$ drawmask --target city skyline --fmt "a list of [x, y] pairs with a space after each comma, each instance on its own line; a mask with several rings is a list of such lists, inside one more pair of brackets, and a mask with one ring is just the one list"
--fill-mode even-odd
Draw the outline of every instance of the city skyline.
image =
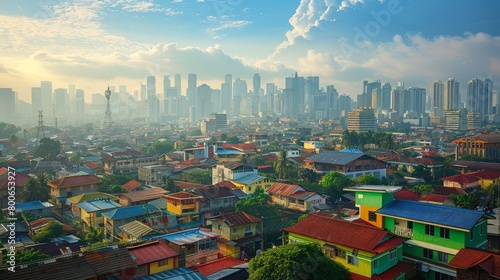
[[[409, 86], [422, 87], [428, 90], [433, 80], [455, 77], [460, 83], [460, 97], [465, 98], [468, 81], [473, 78], [490, 78], [496, 84], [500, 79], [500, 56], [496, 53], [500, 46], [500, 20], [494, 14], [500, 4], [493, 1], [459, 2], [453, 1], [427, 2], [417, 1], [322, 1], [306, 0], [265, 2], [261, 1], [232, 1], [176, 0], [167, 2], [126, 0], [93, 2], [89, 0], [40, 2], [35, 5], [29, 0], [0, 4], [0, 20], [4, 23], [0, 30], [1, 41], [0, 87], [11, 88], [18, 93], [20, 99], [31, 103], [31, 87], [40, 87], [40, 81], [52, 81], [54, 88], [67, 88], [70, 83], [84, 89], [87, 97], [94, 93], [103, 93], [107, 85], [127, 85], [130, 94], [144, 84], [147, 76], [182, 75], [183, 82], [182, 95], [186, 94], [187, 74], [196, 72], [199, 86], [204, 83], [219, 90], [226, 74], [245, 80], [252, 89], [252, 76], [259, 72], [263, 89], [266, 83], [275, 83], [278, 88], [285, 88], [284, 78], [298, 72], [300, 76], [319, 76], [323, 87], [333, 84], [340, 94], [347, 94], [353, 98], [362, 92], [362, 80], [383, 80], [395, 85], [398, 80]], [[450, 13], [449, 17], [438, 16], [445, 10]]]

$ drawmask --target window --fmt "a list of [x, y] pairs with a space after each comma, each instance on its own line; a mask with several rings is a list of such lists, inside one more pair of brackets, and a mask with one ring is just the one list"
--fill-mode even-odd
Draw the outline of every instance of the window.
[[140, 275], [145, 274], [147, 273], [147, 269], [146, 265], [141, 265], [143, 266], [136, 267], [135, 270], [135, 275]]
[[252, 231], [251, 226], [252, 225], [246, 225], [245, 228], [245, 232], [251, 232]]
[[474, 229], [473, 227], [470, 232], [470, 240], [472, 241], [474, 238], [474, 231], [473, 233]]
[[484, 224], [483, 224], [481, 225], [480, 226], [480, 234], [482, 237], [483, 233], [483, 228]]
[[376, 259], [374, 260], [373, 260], [372, 264], [373, 262], [373, 267], [375, 270], [378, 266], [378, 260]]
[[395, 248], [393, 249], [391, 249], [390, 252], [390, 260], [392, 260], [396, 258], [397, 256], [397, 249]]
[[168, 264], [168, 259], [166, 259], [158, 261], [158, 265], [159, 267], [164, 266]]
[[346, 256], [346, 252], [344, 250], [337, 248], [335, 248], [335, 255], [336, 257], [345, 258]]
[[408, 221], [407, 224], [407, 228], [409, 229], [413, 229], [413, 222], [412, 221]]
[[443, 252], [439, 252], [438, 255], [439, 261], [442, 262], [448, 263], [448, 254]]
[[369, 211], [368, 213], [368, 217], [369, 221], [376, 222], [377, 220], [377, 219], [376, 215], [374, 211]]
[[217, 246], [216, 239], [203, 239], [205, 240], [200, 240], [198, 244], [198, 249], [201, 250], [216, 248]]
[[428, 235], [434, 236], [434, 226], [432, 225], [425, 225], [425, 234]]
[[441, 238], [450, 239], [449, 234], [450, 236], [450, 232], [448, 228], [442, 228], [441, 226], [440, 231], [440, 236]]
[[356, 266], [358, 265], [358, 261], [356, 256], [348, 255], [347, 258], [347, 263], [351, 265]]
[[221, 224], [218, 224], [217, 227], [218, 230], [222, 230]]
[[424, 248], [423, 250], [423, 254], [424, 258], [433, 259], [433, 250], [428, 249]]
[[233, 228], [232, 232], [235, 233], [237, 233], [237, 228]]
[[249, 193], [252, 189], [252, 187], [250, 185], [248, 188]]

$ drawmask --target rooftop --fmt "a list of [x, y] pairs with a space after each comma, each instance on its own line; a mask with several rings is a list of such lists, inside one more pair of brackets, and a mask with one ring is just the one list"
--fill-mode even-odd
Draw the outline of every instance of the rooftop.
[[184, 199], [202, 199], [203, 197], [199, 195], [182, 191], [180, 192], [164, 195], [165, 198]]
[[119, 201], [119, 198], [110, 194], [105, 193], [101, 192], [93, 192], [91, 193], [81, 194], [68, 198], [68, 200], [75, 204], [82, 202], [88, 201], [92, 201], [98, 199], [107, 199], [115, 201]]
[[218, 216], [212, 217], [210, 219], [223, 221], [231, 227], [234, 226], [247, 225], [245, 224], [257, 223], [261, 221], [261, 219], [253, 216], [242, 211], [238, 211], [238, 212], [225, 213]]
[[159, 214], [160, 210], [155, 206], [150, 204], [143, 204], [145, 205], [140, 205], [125, 207], [117, 208], [103, 213], [102, 215], [110, 219], [122, 219], [127, 218], [147, 215], [149, 213], [158, 212]]
[[122, 186], [127, 192], [131, 192], [136, 189], [141, 187], [141, 183], [135, 180], [130, 180], [130, 181], [122, 185]]
[[[16, 173], [15, 178], [15, 185], [18, 186], [25, 184], [29, 179], [30, 178], [29, 176], [22, 173]], [[8, 181], [8, 176], [3, 176], [5, 177], [0, 178], [0, 189], [7, 189], [9, 180]]]
[[135, 220], [131, 222], [119, 227], [120, 230], [133, 237], [136, 238], [144, 236], [154, 231], [154, 230], [145, 224], [139, 221]]
[[305, 161], [311, 161], [319, 163], [331, 164], [340, 165], [344, 165], [364, 156], [372, 158], [372, 157], [363, 153], [340, 152], [327, 150], [324, 150], [319, 153], [312, 155], [305, 159]]
[[450, 262], [450, 266], [463, 269], [467, 269], [475, 267], [480, 267], [491, 275], [497, 278], [500, 278], [500, 254], [491, 252], [484, 251], [475, 249], [464, 248], [460, 250]]
[[123, 206], [114, 201], [106, 199], [96, 199], [98, 200], [94, 200], [85, 202], [81, 202], [77, 204], [77, 205], [88, 213], [103, 211], [109, 210], [121, 207]]
[[159, 198], [160, 198], [165, 194], [169, 192], [161, 188], [155, 187], [147, 189], [143, 190], [121, 194], [118, 196], [121, 198], [126, 198], [130, 200], [132, 202], [136, 202], [149, 200], [153, 200]]
[[235, 180], [231, 180], [242, 184], [249, 185], [250, 185], [258, 182], [265, 178], [265, 177], [255, 174], [250, 174]]
[[246, 263], [245, 261], [236, 259], [229, 257], [225, 257], [220, 259], [219, 259], [201, 264], [196, 265], [192, 267], [194, 269], [200, 272], [203, 276], [207, 276], [222, 270], [228, 268]]
[[52, 187], [59, 188], [63, 188], [77, 186], [82, 186], [87, 185], [98, 184], [102, 183], [102, 180], [98, 177], [94, 175], [80, 175], [76, 176], [69, 176], [52, 181], [48, 182], [48, 185]]
[[15, 207], [17, 212], [42, 209], [48, 207], [52, 207], [53, 205], [48, 202], [42, 202], [38, 200], [36, 201], [30, 201], [21, 203], [17, 203]]
[[165, 279], [178, 280], [203, 280], [208, 279], [202, 275], [198, 272], [197, 272], [185, 267], [179, 267], [177, 268], [150, 275], [137, 278], [135, 279], [138, 280], [161, 280]]
[[399, 191], [402, 190], [402, 186], [393, 186], [373, 185], [364, 185], [360, 186], [356, 186], [345, 188], [344, 187], [344, 191], [362, 191], [371, 192], [390, 193], [394, 193]]
[[287, 196], [289, 196], [294, 193], [298, 191], [304, 191], [304, 190], [301, 186], [297, 185], [284, 183], [280, 182], [276, 182], [269, 188], [267, 192], [273, 194]]
[[195, 243], [201, 240], [220, 237], [220, 235], [207, 229], [201, 228], [195, 228], [173, 233], [163, 235], [155, 236], [155, 238], [167, 240], [174, 243], [178, 245], [190, 244]]
[[179, 255], [175, 250], [170, 247], [162, 240], [156, 240], [154, 241], [149, 241], [138, 245], [127, 247], [128, 251], [134, 260], [138, 265], [146, 264], [174, 257]]
[[376, 213], [385, 216], [397, 217], [410, 220], [436, 224], [465, 231], [469, 230], [484, 216], [483, 212], [450, 206], [415, 201], [395, 200], [377, 211]]

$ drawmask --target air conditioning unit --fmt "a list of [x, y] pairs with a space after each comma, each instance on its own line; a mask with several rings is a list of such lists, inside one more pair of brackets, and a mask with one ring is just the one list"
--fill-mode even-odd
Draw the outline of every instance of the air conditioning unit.
[[419, 271], [426, 272], [428, 272], [430, 268], [429, 264], [421, 262], [415, 262], [415, 269]]

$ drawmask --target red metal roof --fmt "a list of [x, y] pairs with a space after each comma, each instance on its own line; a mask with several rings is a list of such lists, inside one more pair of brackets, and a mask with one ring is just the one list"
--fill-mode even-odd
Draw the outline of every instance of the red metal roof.
[[80, 175], [76, 176], [70, 176], [62, 178], [52, 181], [48, 182], [48, 185], [58, 188], [62, 188], [76, 186], [81, 186], [94, 184], [98, 184], [102, 182], [102, 180], [98, 177], [94, 175]]
[[298, 185], [289, 184], [280, 182], [276, 182], [269, 188], [267, 192], [272, 194], [288, 196], [299, 190], [304, 190], [303, 188]]
[[253, 223], [257, 223], [261, 221], [261, 219], [248, 214], [242, 211], [237, 212], [225, 213], [218, 216], [216, 216], [210, 219], [212, 219], [221, 220], [227, 223], [230, 227], [235, 226], [244, 225]]
[[405, 239], [397, 237], [393, 237], [385, 241], [381, 241], [387, 237], [391, 237], [391, 235], [386, 231], [373, 226], [369, 226], [338, 219], [326, 217], [314, 214], [310, 214], [292, 226], [284, 229], [282, 231], [294, 233], [310, 237], [316, 239], [365, 251], [374, 253], [378, 253], [381, 251], [376, 247], [383, 248], [383, 243], [390, 241], [395, 238], [397, 239], [393, 245], [395, 246], [403, 243]]
[[488, 251], [488, 252], [476, 249], [463, 248], [454, 257], [449, 264], [452, 266], [463, 269], [468, 269], [477, 266], [488, 272], [489, 274], [498, 278], [500, 277], [500, 254]]
[[[15, 178], [15, 186], [18, 187], [23, 184], [24, 184], [28, 181], [30, 177], [27, 175], [20, 173], [16, 173]], [[0, 179], [0, 189], [7, 189], [9, 180], [8, 181], [9, 176], [6, 176]]]
[[144, 243], [135, 246], [127, 247], [128, 251], [133, 257], [138, 266], [139, 265], [150, 263], [161, 260], [174, 257], [180, 255], [175, 250], [168, 246], [165, 242], [160, 240], [156, 240], [156, 241]]
[[7, 173], [8, 171], [8, 169], [3, 167], [1, 168], [0, 169], [0, 177]]
[[135, 180], [131, 180], [128, 182], [121, 186], [128, 191], [126, 192], [132, 192], [132, 190], [139, 188], [140, 188], [141, 184], [141, 183]]
[[91, 170], [99, 169], [100, 167], [98, 163], [94, 162], [88, 162], [84, 164], [85, 166]]
[[205, 185], [201, 184], [193, 183], [182, 181], [174, 180], [174, 184], [184, 190], [194, 188], [205, 187]]
[[245, 263], [245, 261], [227, 257], [219, 259], [209, 262], [207, 262], [203, 264], [199, 264], [192, 267], [190, 268], [196, 270], [202, 274], [203, 276], [207, 276], [222, 270], [228, 268], [235, 266], [240, 265]]
[[500, 178], [500, 171], [494, 170], [484, 170], [482, 171], [481, 171], [473, 173], [468, 173], [468, 175], [470, 175], [478, 177], [484, 179], [489, 179], [491, 180]]
[[448, 195], [431, 194], [429, 195], [424, 197], [420, 199], [420, 201], [431, 202], [435, 202], [442, 203], [446, 201], [450, 196]]
[[397, 200], [418, 200], [421, 198], [417, 194], [406, 189], [403, 189], [394, 193], [394, 198]]
[[461, 183], [471, 183], [476, 182], [480, 180], [479, 178], [471, 175], [463, 174], [459, 174], [457, 175], [446, 177], [440, 179], [444, 181], [449, 181]]

